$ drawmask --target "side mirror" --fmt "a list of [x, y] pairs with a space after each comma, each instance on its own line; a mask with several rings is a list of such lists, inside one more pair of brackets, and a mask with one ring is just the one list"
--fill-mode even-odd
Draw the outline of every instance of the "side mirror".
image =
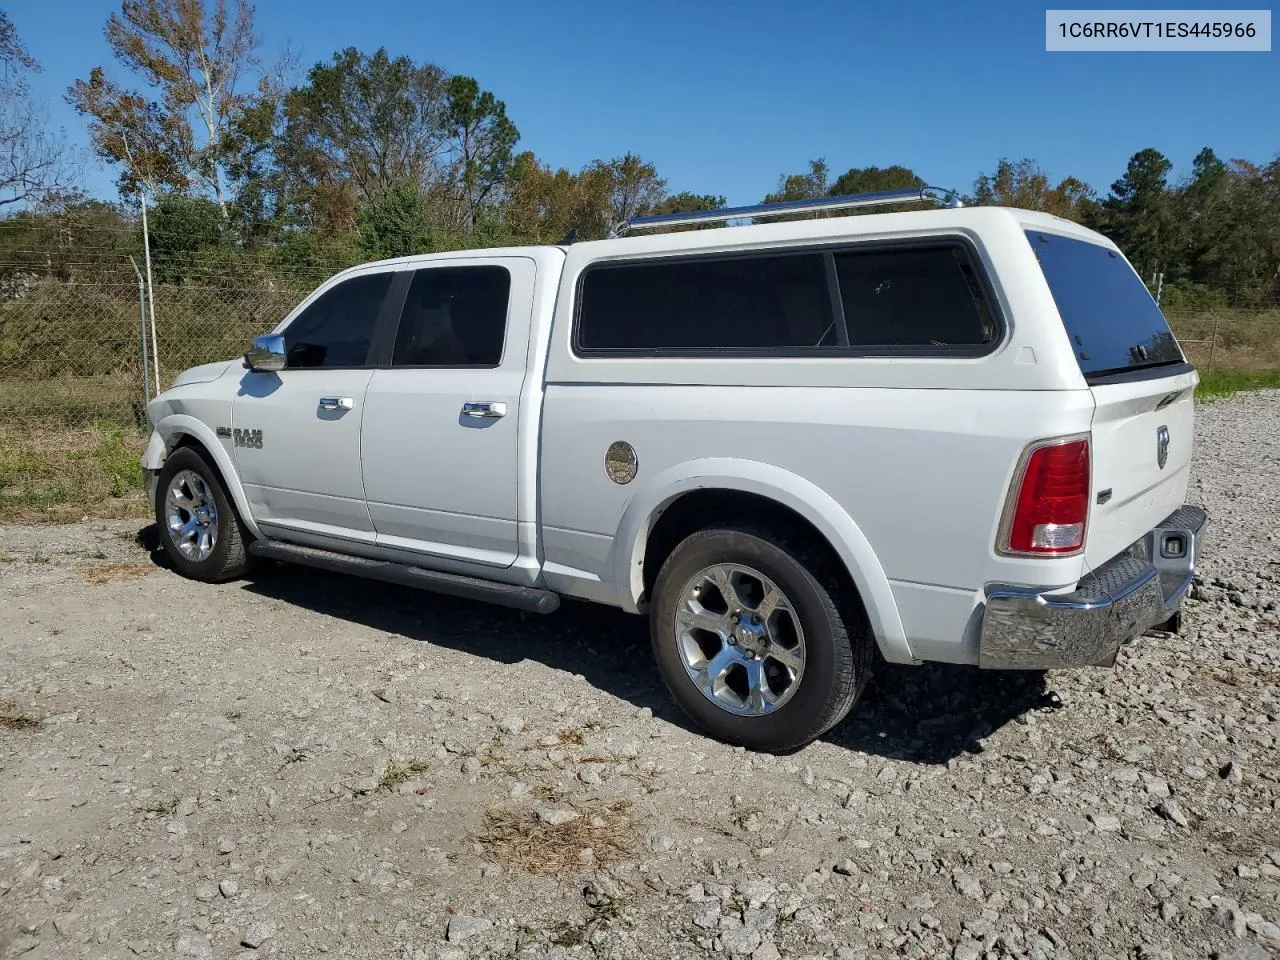
[[255, 371], [277, 371], [286, 367], [285, 338], [280, 334], [269, 334], [254, 337], [244, 355], [244, 366]]

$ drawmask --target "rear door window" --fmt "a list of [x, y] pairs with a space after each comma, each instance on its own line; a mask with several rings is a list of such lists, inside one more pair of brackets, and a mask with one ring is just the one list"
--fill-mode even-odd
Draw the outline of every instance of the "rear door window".
[[507, 268], [494, 265], [425, 268], [416, 271], [407, 294], [394, 345], [392, 367], [497, 367], [501, 363], [506, 330], [511, 278]]
[[1183, 363], [1185, 359], [1170, 327], [1142, 281], [1123, 257], [1103, 245], [1040, 231], [1027, 231], [1027, 235], [1045, 276], [1082, 372], [1090, 379], [1157, 366]]

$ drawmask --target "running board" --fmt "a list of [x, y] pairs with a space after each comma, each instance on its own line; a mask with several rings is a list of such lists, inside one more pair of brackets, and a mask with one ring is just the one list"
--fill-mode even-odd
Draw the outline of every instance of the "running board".
[[249, 552], [254, 556], [304, 565], [317, 568], [504, 606], [541, 614], [549, 614], [558, 609], [560, 601], [558, 594], [544, 589], [499, 583], [482, 579], [434, 571], [399, 563], [352, 556], [322, 549], [275, 541], [257, 540], [249, 544]]

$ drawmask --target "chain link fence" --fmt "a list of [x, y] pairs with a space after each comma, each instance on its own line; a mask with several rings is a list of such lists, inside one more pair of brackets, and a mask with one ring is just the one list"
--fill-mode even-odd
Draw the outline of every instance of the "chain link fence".
[[151, 352], [150, 304], [131, 266], [126, 262], [115, 277], [72, 280], [34, 275], [10, 276], [0, 284], [0, 521], [75, 520], [86, 515], [135, 515], [147, 509], [142, 500], [139, 459], [146, 437], [145, 400], [156, 392], [152, 357], [158, 357], [161, 389], [186, 367], [239, 356], [252, 336], [272, 329], [307, 292], [307, 283], [156, 283], [151, 291], [155, 310], [155, 352]]
[[[0, 292], [0, 422], [9, 431], [43, 431], [84, 427], [100, 422], [140, 430], [145, 424], [144, 406], [149, 381], [145, 365], [158, 359], [162, 389], [179, 372], [194, 365], [239, 356], [252, 336], [270, 330], [308, 292], [308, 284], [280, 281], [252, 286], [156, 283], [153, 288], [157, 357], [150, 357], [149, 304], [131, 268], [126, 266], [115, 281], [71, 282], [49, 279], [10, 280]], [[1280, 370], [1280, 306], [1250, 310], [1167, 307], [1165, 311], [1188, 357], [1202, 370]]]
[[[9, 433], [81, 428], [101, 423], [140, 431], [145, 424], [144, 405], [149, 385], [146, 365], [158, 360], [162, 389], [179, 372], [194, 365], [239, 356], [252, 336], [270, 330], [308, 292], [308, 284], [280, 281], [241, 287], [228, 282], [206, 285], [156, 283], [153, 288], [156, 357], [151, 357], [149, 304], [131, 268], [126, 265], [117, 280], [67, 282], [56, 279], [10, 279], [0, 293], [0, 422]], [[1280, 370], [1280, 306], [1249, 310], [1167, 307], [1165, 311], [1188, 357], [1202, 370]]]
[[[0, 275], [0, 521], [26, 518], [75, 519], [89, 513], [142, 510], [138, 459], [145, 442], [145, 401], [155, 382], [154, 362], [158, 359], [161, 389], [186, 367], [240, 356], [252, 336], [272, 329], [328, 271], [294, 280], [258, 275], [211, 274], [180, 282], [158, 282], [153, 285], [155, 350], [151, 352], [150, 304], [140, 277], [126, 257], [121, 264], [95, 264], [89, 275], [60, 275], [56, 269], [13, 271]], [[1217, 371], [1252, 374], [1280, 372], [1280, 303], [1247, 309], [1166, 303], [1164, 310], [1186, 353], [1205, 376]]]
[[1204, 373], [1218, 369], [1248, 372], [1280, 370], [1280, 304], [1251, 309], [1166, 307], [1164, 312], [1188, 359]]
[[0, 294], [0, 420], [9, 430], [42, 431], [84, 427], [98, 423], [140, 429], [145, 425], [144, 405], [148, 390], [154, 394], [154, 370], [147, 371], [158, 358], [162, 390], [183, 368], [240, 355], [253, 335], [270, 330], [306, 294], [306, 286], [277, 283], [265, 286], [155, 284], [152, 289], [155, 315], [155, 357], [150, 356], [152, 350], [149, 307], [145, 293], [127, 265], [119, 281], [79, 282], [40, 279], [12, 282]]

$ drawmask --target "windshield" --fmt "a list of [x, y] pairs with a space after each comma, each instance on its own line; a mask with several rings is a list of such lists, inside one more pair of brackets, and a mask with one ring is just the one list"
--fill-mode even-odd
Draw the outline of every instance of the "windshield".
[[1041, 266], [1074, 349], [1082, 372], [1088, 377], [1099, 377], [1148, 367], [1185, 362], [1180, 348], [1167, 322], [1143, 283], [1124, 258], [1106, 246], [1039, 231], [1026, 231]]

